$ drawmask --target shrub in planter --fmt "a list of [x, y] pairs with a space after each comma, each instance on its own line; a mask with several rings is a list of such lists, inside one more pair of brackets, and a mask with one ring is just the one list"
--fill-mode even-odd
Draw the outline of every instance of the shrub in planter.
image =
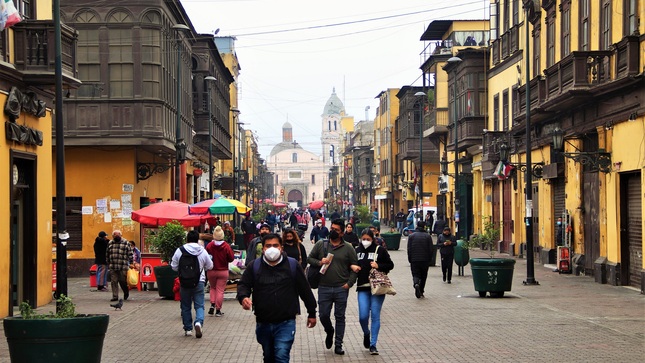
[[41, 314], [36, 314], [27, 301], [20, 304], [20, 317], [13, 317], [5, 318], [3, 322], [5, 336], [9, 347], [11, 362], [46, 362], [51, 363], [66, 362], [100, 362], [104, 338], [109, 324], [109, 315], [103, 314], [92, 315], [76, 314], [74, 305], [69, 297], [61, 295], [57, 301], [59, 309], [57, 313]]
[[159, 296], [166, 298], [174, 298], [173, 285], [174, 287], [174, 280], [177, 276], [177, 272], [173, 270], [169, 265], [176, 250], [184, 244], [186, 233], [183, 226], [178, 222], [174, 221], [158, 228], [158, 232], [151, 240], [152, 250], [160, 254], [161, 261], [169, 264], [164, 265], [154, 267], [154, 271], [158, 288]]

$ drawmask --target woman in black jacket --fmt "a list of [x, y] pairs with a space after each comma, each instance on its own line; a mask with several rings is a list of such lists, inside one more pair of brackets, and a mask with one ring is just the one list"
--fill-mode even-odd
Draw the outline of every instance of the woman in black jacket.
[[288, 228], [282, 233], [283, 245], [283, 249], [287, 256], [296, 259], [301, 265], [304, 271], [307, 265], [307, 255], [306, 250], [299, 237], [297, 233], [294, 229]]
[[358, 247], [360, 243], [358, 237], [355, 232], [354, 234], [353, 228], [354, 230], [354, 225], [351, 223], [347, 223], [345, 229], [345, 231], [343, 236], [343, 240], [346, 242], [351, 243], [354, 248]]
[[[386, 295], [372, 295], [369, 280], [369, 273], [372, 268], [382, 272], [387, 273], [393, 269], [394, 264], [387, 250], [374, 243], [375, 237], [371, 230], [366, 229], [361, 232], [360, 244], [356, 249], [358, 260], [357, 275], [357, 292], [359, 311], [359, 321], [364, 334], [363, 346], [369, 350], [371, 355], [379, 355], [376, 347], [380, 326], [380, 313]], [[369, 319], [371, 315], [371, 331], [369, 325]]]

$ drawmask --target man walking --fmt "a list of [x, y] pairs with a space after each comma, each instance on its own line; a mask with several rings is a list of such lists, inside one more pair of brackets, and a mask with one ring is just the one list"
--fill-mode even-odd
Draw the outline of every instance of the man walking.
[[401, 209], [396, 215], [397, 226], [397, 230], [401, 233], [403, 232], [404, 225], [405, 219], [406, 221], [406, 216], [403, 209]]
[[[180, 303], [184, 334], [186, 336], [192, 335], [192, 330], [194, 325], [196, 338], [201, 338], [204, 321], [204, 287], [206, 279], [205, 271], [213, 269], [213, 263], [210, 257], [204, 248], [198, 243], [199, 239], [199, 232], [192, 230], [187, 233], [186, 240], [188, 242], [176, 250], [172, 258], [171, 264], [172, 270], [179, 271], [180, 285]], [[200, 274], [196, 278], [196, 283], [191, 286], [186, 285], [187, 281], [182, 281], [182, 273], [184, 273], [184, 266], [190, 266], [183, 261], [188, 261], [196, 259], [199, 266], [199, 271], [195, 271], [191, 269], [195, 274]], [[191, 305], [194, 305], [195, 313], [195, 320], [193, 325]]]
[[106, 232], [100, 231], [98, 235], [95, 240], [94, 247], [95, 258], [94, 262], [97, 266], [96, 276], [97, 286], [97, 291], [108, 291], [107, 286], [107, 276], [109, 271], [107, 261], [107, 253], [108, 241]]
[[425, 230], [425, 221], [419, 221], [415, 232], [408, 237], [408, 244], [407, 248], [408, 256], [408, 260], [410, 264], [411, 272], [413, 279], [413, 284], [415, 291], [415, 296], [418, 298], [424, 298], [424, 291], [427, 278], [428, 270], [431, 260], [431, 255], [434, 250], [432, 238]]
[[241, 224], [241, 228], [244, 234], [244, 238], [245, 246], [249, 246], [249, 245], [251, 241], [255, 236], [257, 231], [256, 224], [251, 218], [250, 212], [247, 212], [244, 219]]
[[[325, 240], [318, 241], [313, 247], [308, 259], [309, 264], [316, 266], [326, 265], [326, 271], [321, 277], [318, 289], [319, 316], [326, 333], [325, 345], [327, 349], [331, 349], [332, 345], [335, 345], [335, 354], [344, 355], [343, 342], [345, 327], [345, 313], [347, 305], [348, 291], [356, 281], [357, 275], [353, 268], [358, 268], [358, 259], [355, 249], [350, 243], [344, 242], [342, 238], [345, 227], [343, 219], [332, 220], [328, 243], [325, 247]], [[332, 305], [335, 305], [334, 314], [336, 325], [335, 330], [330, 319]], [[334, 332], [336, 333], [334, 341]]]
[[441, 261], [441, 265], [443, 277], [443, 282], [451, 283], [452, 271], [452, 267], [454, 259], [454, 247], [457, 246], [456, 238], [453, 234], [452, 236], [450, 227], [447, 226], [443, 228], [443, 233], [438, 236], [437, 240], [437, 245], [440, 249]]
[[111, 301], [118, 301], [119, 297], [118, 290], [120, 285], [123, 292], [123, 299], [126, 300], [129, 298], [129, 289], [127, 283], [127, 272], [133, 261], [133, 251], [130, 244], [126, 239], [122, 238], [122, 234], [120, 230], [114, 230], [112, 235], [113, 239], [108, 243], [106, 260], [108, 264], [111, 276], [111, 283], [112, 297]]
[[249, 263], [255, 259], [260, 257], [262, 254], [262, 237], [270, 233], [270, 226], [266, 223], [261, 225], [259, 229], [259, 236], [251, 240], [247, 245], [247, 253], [245, 261], [245, 265], [249, 265]]
[[263, 253], [262, 258], [257, 259], [246, 268], [238, 285], [236, 298], [245, 310], [250, 310], [253, 306], [256, 317], [256, 337], [263, 349], [264, 363], [275, 363], [289, 362], [291, 348], [294, 342], [296, 326], [295, 316], [299, 314], [299, 298], [304, 302], [307, 310], [307, 328], [313, 328], [316, 324], [316, 301], [302, 268], [295, 259], [286, 256], [283, 251], [283, 242], [280, 236], [276, 234], [269, 234], [262, 237]]

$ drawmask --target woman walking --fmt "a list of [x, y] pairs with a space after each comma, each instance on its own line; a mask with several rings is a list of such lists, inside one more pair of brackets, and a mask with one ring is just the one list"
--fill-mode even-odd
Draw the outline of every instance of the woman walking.
[[210, 298], [211, 306], [208, 312], [209, 316], [215, 314], [219, 317], [223, 315], [221, 311], [224, 297], [224, 292], [229, 275], [228, 264], [234, 260], [233, 252], [229, 244], [224, 241], [225, 237], [223, 229], [218, 225], [213, 232], [213, 239], [206, 247], [206, 252], [212, 256], [213, 264], [213, 269], [206, 271], [210, 286]]
[[[378, 355], [377, 344], [378, 336], [380, 328], [380, 313], [386, 295], [372, 295], [369, 280], [369, 273], [372, 268], [382, 272], [387, 273], [393, 269], [394, 265], [386, 249], [382, 248], [375, 243], [375, 236], [371, 230], [367, 229], [361, 231], [360, 244], [356, 249], [358, 260], [358, 267], [354, 269], [358, 273], [357, 286], [357, 292], [359, 312], [359, 321], [364, 334], [363, 346], [369, 350], [371, 355]], [[368, 325], [371, 316], [371, 329]]]
[[346, 228], [345, 231], [343, 235], [343, 240], [346, 242], [350, 243], [355, 248], [359, 246], [359, 240], [357, 235], [354, 231], [354, 226], [351, 222], [346, 224]]
[[299, 237], [295, 229], [288, 228], [282, 233], [283, 245], [283, 249], [287, 256], [296, 259], [301, 265], [304, 270], [307, 265], [307, 254], [306, 250]]

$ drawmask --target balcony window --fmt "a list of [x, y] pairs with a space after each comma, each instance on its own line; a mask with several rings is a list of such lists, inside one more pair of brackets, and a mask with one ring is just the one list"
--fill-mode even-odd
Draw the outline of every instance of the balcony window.
[[499, 94], [494, 95], [493, 104], [493, 131], [499, 131]]
[[561, 58], [563, 58], [570, 54], [571, 30], [571, 25], [570, 21], [571, 16], [570, 5], [571, 5], [570, 1], [565, 1], [562, 3], [561, 18]]
[[625, 36], [637, 33], [638, 27], [638, 6], [639, 0], [624, 0], [624, 34]]
[[555, 8], [553, 7], [547, 16], [546, 22], [547, 29], [547, 67], [549, 67], [555, 63]]
[[541, 45], [540, 38], [540, 28], [541, 28], [540, 24], [535, 24], [533, 32], [533, 77], [537, 77], [540, 73], [540, 67], [541, 69], [540, 60], [540, 48], [541, 50], [540, 43]]
[[15, 2], [16, 8], [21, 15], [24, 19], [33, 19], [35, 12], [35, 6], [36, 1], [28, 0], [16, 0]]
[[131, 29], [110, 29], [109, 34], [109, 68], [109, 83], [110, 97], [120, 98], [133, 96], [133, 70], [132, 33]]
[[580, 0], [579, 7], [579, 20], [580, 18], [579, 32], [580, 36], [579, 41], [579, 50], [584, 51], [590, 50], [589, 46], [590, 30], [590, 0]]
[[503, 14], [504, 18], [503, 25], [503, 32], [507, 32], [509, 30], [510, 26], [510, 20], [511, 16], [510, 7], [510, 1], [512, 0], [503, 0]]
[[158, 29], [141, 28], [141, 35], [142, 33], [141, 42], [142, 72], [143, 97], [160, 98], [161, 96], [161, 34]]
[[601, 17], [601, 29], [600, 50], [608, 50], [611, 44], [611, 17], [612, 13], [610, 0], [602, 0]]
[[100, 64], [99, 41], [99, 32], [95, 29], [78, 29], [77, 53], [79, 78], [83, 83], [76, 92], [76, 98], [85, 98], [100, 97], [100, 80]]
[[519, 13], [520, 11], [519, 0], [512, 0], [513, 2], [513, 25], [518, 25], [519, 23]]
[[503, 130], [508, 132], [509, 128], [509, 95], [508, 90], [504, 90], [503, 92], [502, 101], [502, 110]]

